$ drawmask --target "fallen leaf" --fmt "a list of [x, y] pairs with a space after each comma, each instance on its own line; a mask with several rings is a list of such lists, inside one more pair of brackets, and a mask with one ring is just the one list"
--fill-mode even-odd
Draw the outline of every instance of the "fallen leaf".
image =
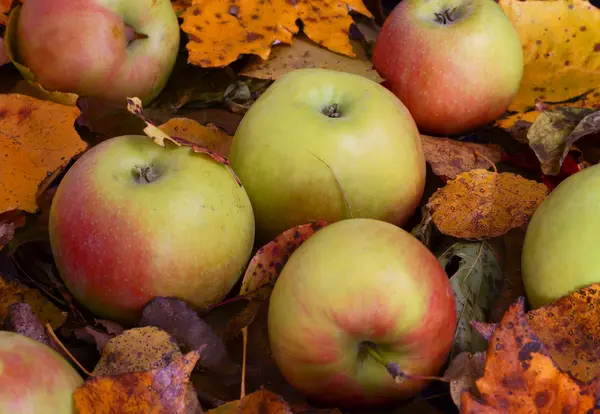
[[451, 358], [464, 351], [475, 352], [485, 351], [487, 344], [470, 325], [471, 320], [486, 320], [495, 298], [498, 294], [503, 280], [501, 266], [490, 244], [485, 242], [457, 242], [445, 250], [438, 258], [442, 266], [448, 270], [450, 264], [458, 261], [456, 271], [450, 275], [450, 282], [456, 298], [456, 305], [457, 325], [454, 342], [451, 352]]
[[174, 338], [164, 331], [155, 327], [142, 327], [127, 330], [121, 334], [109, 340], [103, 348], [101, 357], [93, 371], [93, 376], [112, 376], [125, 373], [143, 371], [160, 368], [176, 360], [182, 354]]
[[0, 171], [0, 213], [13, 210], [20, 210], [32, 213], [37, 211], [36, 197], [39, 185], [50, 175], [56, 171], [63, 169], [70, 160], [87, 149], [87, 144], [81, 140], [74, 128], [74, 123], [80, 111], [76, 108], [47, 101], [43, 101], [19, 94], [0, 94], [0, 145], [3, 149], [4, 154]]
[[527, 137], [530, 146], [540, 161], [543, 173], [547, 175], [555, 175], [559, 174], [563, 162], [573, 144], [579, 139], [589, 134], [600, 132], [600, 111], [594, 111], [588, 108], [578, 108], [560, 107], [552, 110], [543, 111], [528, 130]]
[[459, 238], [485, 239], [502, 235], [512, 228], [519, 227], [527, 223], [537, 208], [549, 193], [545, 185], [508, 172], [501, 173], [491, 172], [481, 169], [476, 169], [460, 174], [434, 193], [429, 200], [427, 205], [431, 213], [433, 222], [441, 233]]
[[207, 414], [252, 414], [256, 413], [267, 414], [294, 414], [289, 405], [281, 396], [271, 392], [263, 387], [258, 390], [245, 396], [240, 400], [228, 402], [227, 404], [208, 411]]
[[475, 381], [484, 375], [484, 370], [486, 355], [484, 352], [471, 353], [467, 352], [462, 352], [453, 358], [445, 372], [443, 377], [450, 382], [450, 394], [455, 405], [460, 409], [460, 404], [461, 396], [464, 391], [468, 391], [473, 394], [478, 395]]
[[484, 375], [475, 382], [481, 398], [477, 398], [469, 391], [463, 392], [461, 400], [461, 413], [472, 414], [485, 412], [554, 413], [580, 413], [593, 412], [600, 384], [597, 379], [589, 383], [580, 383], [568, 374], [559, 370], [548, 355], [546, 348], [530, 327], [524, 311], [524, 298], [520, 298], [506, 313], [491, 339], [486, 356]]
[[124, 332], [126, 330], [118, 323], [110, 320], [100, 319], [95, 319], [96, 323], [103, 326], [106, 330], [108, 334], [111, 334], [118, 335]]
[[587, 287], [582, 288], [543, 307], [527, 312], [527, 319], [529, 324], [546, 348], [550, 357], [561, 370], [568, 372], [580, 381], [587, 382], [593, 380], [600, 371], [600, 327], [598, 323], [598, 317], [600, 309], [600, 284], [594, 284]]
[[296, 226], [285, 231], [279, 235], [271, 242], [261, 247], [252, 258], [245, 272], [240, 290], [240, 295], [262, 299], [267, 299], [274, 284], [280, 272], [292, 253], [306, 240], [319, 230], [328, 224], [323, 221], [317, 221], [315, 222]]
[[0, 324], [8, 315], [8, 310], [9, 306], [15, 303], [27, 303], [31, 308], [33, 312], [43, 324], [49, 323], [53, 329], [57, 329], [64, 324], [68, 315], [59, 309], [36, 289], [32, 289], [18, 282], [8, 281], [4, 280], [0, 274]]
[[257, 1], [244, 2], [240, 0], [193, 0], [192, 5], [182, 14], [183, 22], [181, 28], [188, 36], [189, 40], [186, 47], [189, 54], [188, 63], [205, 67], [223, 67], [238, 59], [241, 54], [255, 54], [265, 60], [269, 58], [272, 46], [277, 43], [292, 44], [292, 36], [300, 31], [295, 20], [300, 19], [303, 23], [303, 32], [313, 41], [331, 50], [351, 57], [355, 56], [348, 36], [350, 25], [354, 22], [348, 13], [349, 9], [369, 17], [374, 17], [360, 0], [300, 0], [292, 2], [277, 0], [268, 3]]
[[439, 176], [443, 176], [452, 179], [461, 173], [476, 169], [484, 169], [491, 168], [493, 164], [499, 163], [502, 159], [503, 155], [503, 151], [500, 146], [493, 144], [481, 144], [458, 141], [454, 139], [446, 138], [439, 138], [421, 134], [421, 141], [426, 160], [431, 166], [434, 173]]
[[9, 12], [11, 8], [12, 4], [14, 0], [0, 0], [0, 12], [1, 14], [5, 14]]
[[144, 307], [139, 327], [153, 326], [163, 330], [174, 338], [183, 352], [188, 352], [206, 345], [197, 365], [218, 372], [224, 369], [231, 370], [236, 368], [230, 360], [222, 340], [213, 332], [212, 328], [199, 317], [197, 313], [184, 302], [178, 299], [172, 298], [156, 297]]
[[190, 385], [190, 375], [202, 351], [198, 349], [174, 358], [168, 365], [141, 372], [129, 372], [118, 375], [92, 377], [74, 391], [73, 396], [76, 408], [80, 414], [145, 413], [194, 414], [201, 411], [197, 397]]
[[26, 336], [50, 347], [58, 351], [59, 347], [49, 338], [43, 325], [32, 309], [29, 304], [22, 302], [17, 302], [10, 305], [7, 310], [7, 315], [4, 321], [4, 329], [10, 331]]
[[192, 2], [192, 0], [171, 0], [172, 5], [176, 15], [180, 16], [187, 8], [191, 6]]
[[[556, 1], [534, 0], [499, 0], [500, 5], [512, 22], [520, 38], [524, 55], [524, 72], [520, 89], [508, 110], [522, 112], [532, 108], [537, 100], [558, 102], [583, 94], [597, 87], [600, 83], [600, 11], [587, 0], [560, 0]], [[595, 90], [589, 98], [600, 104], [600, 90]]]
[[350, 42], [357, 57], [353, 58], [338, 54], [322, 47], [310, 41], [305, 35], [301, 34], [295, 38], [291, 45], [278, 45], [274, 47], [268, 59], [264, 60], [258, 56], [253, 56], [250, 61], [239, 74], [251, 77], [276, 80], [290, 71], [302, 68], [318, 68], [352, 73], [363, 76], [380, 84], [383, 80], [374, 68], [372, 63], [359, 43], [355, 41]]
[[107, 333], [99, 331], [89, 326], [78, 328], [73, 331], [73, 332], [76, 337], [90, 344], [95, 344], [98, 352], [102, 353], [103, 349], [113, 336], [112, 336]]
[[6, 245], [14, 238], [16, 230], [17, 229], [25, 225], [27, 220], [25, 214], [21, 211], [16, 210], [12, 210], [4, 213], [0, 213], [0, 251]]
[[471, 325], [482, 337], [488, 341], [490, 340], [494, 332], [498, 325], [497, 323], [490, 323], [482, 322], [474, 320], [475, 321], [471, 321]]
[[220, 154], [226, 158], [232, 143], [233, 137], [227, 134], [215, 125], [210, 123], [205, 126], [192, 119], [184, 118], [171, 118], [170, 120], [157, 127], [168, 135], [184, 139], [194, 144], [207, 148]]

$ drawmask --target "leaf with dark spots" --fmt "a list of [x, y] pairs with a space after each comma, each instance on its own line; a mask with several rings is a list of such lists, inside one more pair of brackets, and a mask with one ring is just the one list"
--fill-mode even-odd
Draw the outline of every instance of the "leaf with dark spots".
[[595, 408], [595, 401], [600, 395], [600, 383], [597, 377], [586, 383], [579, 382], [568, 373], [560, 370], [552, 359], [547, 349], [532, 328], [524, 311], [524, 298], [520, 297], [507, 311], [493, 334], [488, 347], [483, 377], [476, 380], [476, 384], [480, 397], [475, 396], [473, 392], [467, 391], [461, 395], [461, 413], [502, 412], [516, 412], [535, 413], [540, 412], [557, 413], [585, 413]]
[[202, 413], [198, 398], [190, 384], [190, 375], [203, 349], [199, 349], [176, 357], [167, 365], [145, 371], [129, 372], [118, 375], [91, 377], [81, 386], [76, 389], [73, 395], [76, 408], [80, 414], [145, 413], [191, 414]]
[[470, 322], [470, 323], [477, 333], [482, 336], [485, 340], [489, 341], [498, 325], [497, 323], [488, 323], [474, 320]]
[[170, 334], [177, 342], [183, 352], [188, 352], [201, 346], [206, 345], [197, 365], [217, 372], [224, 370], [228, 372], [238, 370], [236, 366], [231, 362], [222, 340], [215, 334], [210, 326], [206, 323], [183, 301], [173, 298], [157, 297], [148, 303], [143, 310], [139, 326], [155, 326]]

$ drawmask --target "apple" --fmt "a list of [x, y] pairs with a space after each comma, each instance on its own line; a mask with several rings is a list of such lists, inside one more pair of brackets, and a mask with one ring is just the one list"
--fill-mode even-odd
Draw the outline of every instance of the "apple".
[[444, 269], [434, 255], [420, 242], [409, 233], [391, 223], [365, 218], [358, 218], [339, 221], [319, 230], [292, 253], [276, 282], [270, 298], [268, 313], [268, 333], [273, 357], [282, 374], [290, 384], [319, 403], [352, 408], [382, 406], [412, 397], [427, 385], [428, 381], [411, 379], [398, 384], [368, 351], [368, 347], [376, 347], [384, 358], [399, 365], [404, 372], [414, 377], [436, 375], [445, 361], [452, 345], [456, 324], [455, 297]]
[[83, 380], [79, 373], [59, 354], [49, 347], [26, 336], [7, 331], [0, 331], [0, 413], [36, 414], [40, 413], [71, 414], [75, 411], [73, 396], [75, 389], [83, 384]]
[[174, 66], [179, 47], [180, 37], [178, 20], [169, 0], [27, 0], [20, 9], [16, 34], [17, 61], [27, 66], [45, 89], [96, 97], [112, 101], [125, 101], [126, 97], [138, 97], [146, 104], [158, 95], [166, 83]]
[[594, 165], [570, 176], [563, 181], [553, 190], [536, 210], [527, 228], [522, 253], [522, 276], [528, 302], [532, 308], [538, 308], [590, 284], [600, 283], [600, 257], [597, 253], [597, 247], [600, 240], [600, 165]]
[[413, 214], [424, 190], [426, 167], [419, 134], [412, 117], [401, 101], [385, 88], [373, 81], [355, 74], [321, 69], [300, 69], [289, 72], [274, 82], [256, 101], [245, 115], [236, 131], [229, 154], [231, 165], [245, 186], [255, 213], [257, 239], [266, 243], [289, 228], [312, 221], [324, 220], [330, 223], [353, 216], [378, 219], [401, 225]]
[[428, 134], [449, 135], [460, 134], [489, 123], [503, 115], [519, 89], [523, 73], [523, 54], [519, 36], [507, 15], [494, 0], [403, 0], [397, 5], [386, 19], [375, 43], [372, 60], [377, 71], [385, 80], [384, 85], [400, 98], [409, 110], [420, 130]]
[[244, 189], [236, 181], [230, 170], [207, 155], [192, 152], [189, 147], [178, 147], [168, 142], [166, 149], [154, 143], [146, 136], [125, 135], [109, 139], [93, 147], [74, 163], [59, 184], [50, 209], [49, 231], [52, 250], [60, 275], [75, 298], [98, 316], [126, 324], [137, 323], [145, 304], [157, 296], [176, 297], [198, 308], [217, 303], [228, 293], [238, 279], [250, 256], [254, 240], [254, 220], [251, 203]]

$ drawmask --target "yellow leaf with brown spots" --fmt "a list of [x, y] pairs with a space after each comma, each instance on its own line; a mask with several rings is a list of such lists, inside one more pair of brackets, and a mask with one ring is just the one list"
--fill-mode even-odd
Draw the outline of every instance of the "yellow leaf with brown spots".
[[195, 120], [186, 118], [171, 118], [165, 123], [157, 127], [169, 136], [182, 138], [194, 144], [205, 147], [220, 154], [224, 157], [227, 157], [233, 138], [233, 137], [227, 134], [215, 125], [210, 123], [205, 126]]
[[[563, 101], [586, 93], [600, 85], [600, 10], [586, 0], [498, 0], [500, 4], [514, 25], [519, 35], [524, 53], [524, 74], [519, 92], [509, 107], [510, 111], [524, 112], [533, 108], [537, 99], [550, 102]], [[588, 97], [587, 107], [600, 103], [600, 89], [596, 89]]]
[[171, 0], [173, 8], [176, 14], [176, 15], [180, 16], [185, 10], [191, 6], [192, 2], [192, 0]]
[[549, 192], [545, 185], [525, 178], [517, 174], [492, 172], [482, 169], [475, 169], [458, 175], [444, 186], [438, 189], [430, 198], [427, 204], [433, 222], [441, 233], [459, 238], [483, 239], [501, 236], [511, 229], [525, 225]]
[[2, 163], [0, 170], [0, 213], [15, 210], [21, 210], [32, 213], [37, 211], [36, 196], [39, 186], [46, 178], [65, 166], [74, 157], [87, 149], [87, 145], [74, 129], [74, 124], [81, 111], [76, 107], [63, 105], [18, 94], [0, 95], [0, 146], [3, 150]]
[[295, 20], [300, 19], [304, 24], [304, 33], [313, 41], [333, 51], [352, 57], [356, 56], [349, 39], [349, 29], [353, 21], [348, 12], [349, 6], [354, 12], [373, 17], [361, 0], [275, 0], [268, 2], [264, 0], [193, 0], [192, 5], [182, 15], [183, 19], [182, 30], [188, 35], [189, 40], [186, 46], [189, 53], [188, 63], [205, 67], [222, 67], [236, 60], [243, 54], [254, 54], [265, 60], [269, 58], [272, 46], [277, 43], [292, 44], [292, 38], [299, 30]]

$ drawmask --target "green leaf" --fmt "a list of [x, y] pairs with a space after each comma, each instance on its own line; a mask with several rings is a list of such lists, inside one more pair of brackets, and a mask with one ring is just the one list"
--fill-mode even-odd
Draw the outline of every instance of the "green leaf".
[[437, 257], [441, 264], [448, 271], [453, 269], [453, 264], [458, 263], [456, 271], [451, 275], [450, 282], [456, 298], [457, 326], [454, 343], [451, 354], [451, 358], [461, 352], [467, 351], [472, 353], [486, 351], [486, 342], [470, 325], [471, 320], [486, 321], [487, 316], [500, 292], [503, 276], [502, 268], [490, 244], [486, 242], [456, 242]]

